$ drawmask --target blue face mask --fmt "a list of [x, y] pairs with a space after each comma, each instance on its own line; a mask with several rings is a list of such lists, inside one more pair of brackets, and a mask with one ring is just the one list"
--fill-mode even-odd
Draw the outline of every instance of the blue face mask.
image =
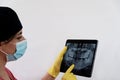
[[16, 52], [13, 54], [7, 54], [8, 53], [1, 51], [6, 54], [7, 60], [9, 62], [10, 61], [14, 61], [18, 59], [23, 56], [26, 50], [27, 46], [27, 41], [25, 40], [22, 41], [17, 43], [16, 46]]

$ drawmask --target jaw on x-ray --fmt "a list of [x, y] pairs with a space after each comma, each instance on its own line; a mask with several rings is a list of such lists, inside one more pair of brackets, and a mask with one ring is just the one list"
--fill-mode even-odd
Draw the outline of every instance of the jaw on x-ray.
[[93, 51], [95, 47], [95, 44], [90, 44], [82, 43], [76, 44], [78, 43], [69, 43], [67, 44], [68, 48], [68, 49], [64, 57], [64, 58], [66, 65], [66, 66], [70, 66], [72, 64], [76, 65], [75, 66], [74, 70], [80, 70], [92, 64], [93, 55], [94, 51]]

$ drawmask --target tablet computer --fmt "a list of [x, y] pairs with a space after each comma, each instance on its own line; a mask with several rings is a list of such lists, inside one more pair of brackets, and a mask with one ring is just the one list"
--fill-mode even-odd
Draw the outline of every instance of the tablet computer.
[[74, 69], [72, 71], [73, 73], [80, 76], [91, 77], [93, 68], [94, 61], [95, 59], [95, 55], [97, 47], [98, 40], [89, 40], [83, 39], [85, 40], [81, 39], [83, 40], [69, 39], [67, 40], [65, 45], [68, 47], [66, 52], [63, 58], [61, 65], [60, 72], [66, 72], [67, 69], [73, 64], [75, 65]]

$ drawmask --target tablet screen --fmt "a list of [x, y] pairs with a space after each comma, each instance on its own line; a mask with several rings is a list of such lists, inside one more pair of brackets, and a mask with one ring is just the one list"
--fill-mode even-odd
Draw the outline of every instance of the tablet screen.
[[65, 45], [68, 47], [66, 52], [63, 58], [63, 60], [61, 66], [61, 70], [59, 71], [63, 72], [67, 72], [65, 71], [73, 64], [75, 65], [74, 69], [72, 71], [74, 74], [82, 76], [91, 77], [92, 73], [93, 65], [95, 57], [95, 54], [97, 46], [97, 40], [77, 40], [69, 39], [67, 40]]

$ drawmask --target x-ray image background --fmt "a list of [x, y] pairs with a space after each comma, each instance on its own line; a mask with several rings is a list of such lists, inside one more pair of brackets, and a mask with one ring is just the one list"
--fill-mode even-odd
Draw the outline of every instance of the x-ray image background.
[[94, 57], [95, 57], [95, 53], [97, 45], [97, 43], [90, 43], [78, 42], [80, 43], [72, 42], [73, 43], [69, 42], [65, 44], [67, 45], [65, 46], [68, 46], [68, 48], [64, 56], [61, 68], [61, 72], [65, 72], [73, 63], [75, 66], [72, 72], [77, 75], [85, 76], [87, 77], [91, 77], [93, 65]]

